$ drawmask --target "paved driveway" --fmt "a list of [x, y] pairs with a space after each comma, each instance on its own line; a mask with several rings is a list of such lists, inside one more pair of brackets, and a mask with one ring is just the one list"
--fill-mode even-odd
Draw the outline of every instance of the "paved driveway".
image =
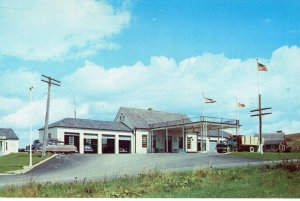
[[30, 171], [22, 175], [18, 175], [0, 176], [0, 186], [11, 184], [21, 184], [30, 181], [45, 182], [49, 181], [54, 182], [62, 182], [86, 179], [90, 180], [107, 178], [120, 177], [126, 175], [135, 175], [152, 170], [168, 171], [181, 170], [191, 170], [203, 167], [220, 167], [235, 166], [260, 163], [260, 160], [234, 158], [224, 154], [208, 153], [203, 154], [197, 153], [184, 153], [172, 154], [165, 153], [161, 154], [126, 154], [86, 155], [58, 155], [42, 164], [36, 167]]

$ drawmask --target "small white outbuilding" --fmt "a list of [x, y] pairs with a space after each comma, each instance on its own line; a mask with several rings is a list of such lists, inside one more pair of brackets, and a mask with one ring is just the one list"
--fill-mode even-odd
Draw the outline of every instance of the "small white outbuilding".
[[8, 128], [0, 128], [0, 156], [5, 155], [12, 153], [17, 153], [19, 148], [19, 139], [15, 132], [12, 129]]

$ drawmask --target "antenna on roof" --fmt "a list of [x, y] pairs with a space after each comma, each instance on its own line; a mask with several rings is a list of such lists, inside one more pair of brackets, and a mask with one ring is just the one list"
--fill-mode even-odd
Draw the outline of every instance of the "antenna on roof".
[[74, 117], [76, 120], [76, 100], [75, 97], [76, 99], [75, 93], [74, 91]]

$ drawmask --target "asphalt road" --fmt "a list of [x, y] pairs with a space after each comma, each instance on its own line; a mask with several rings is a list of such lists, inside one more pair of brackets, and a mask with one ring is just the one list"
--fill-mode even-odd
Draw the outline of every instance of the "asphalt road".
[[58, 155], [24, 174], [18, 175], [4, 175], [0, 176], [0, 186], [3, 186], [13, 184], [22, 184], [30, 181], [43, 182], [51, 181], [52, 182], [64, 182], [77, 180], [78, 181], [85, 179], [90, 180], [109, 178], [121, 177], [125, 175], [137, 175], [141, 173], [146, 173], [151, 170], [170, 171], [192, 170], [207, 167], [211, 167], [215, 168], [222, 167], [229, 167], [246, 165], [251, 164], [258, 164], [264, 161], [259, 160], [234, 158], [224, 154], [208, 153], [203, 154], [197, 153], [179, 153], [175, 154], [163, 153], [161, 154], [122, 154], [84, 155]]

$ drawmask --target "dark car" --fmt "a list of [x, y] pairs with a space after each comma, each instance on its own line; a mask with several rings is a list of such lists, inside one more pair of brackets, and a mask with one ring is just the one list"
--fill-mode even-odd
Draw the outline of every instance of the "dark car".
[[84, 144], [84, 152], [87, 153], [94, 153], [94, 151], [91, 145], [90, 144], [86, 144], [85, 146]]
[[[32, 144], [32, 150], [35, 150], [36, 146], [40, 144], [41, 142], [38, 140], [34, 140]], [[29, 152], [30, 146], [31, 145], [29, 145], [25, 147], [25, 149], [28, 153]]]

